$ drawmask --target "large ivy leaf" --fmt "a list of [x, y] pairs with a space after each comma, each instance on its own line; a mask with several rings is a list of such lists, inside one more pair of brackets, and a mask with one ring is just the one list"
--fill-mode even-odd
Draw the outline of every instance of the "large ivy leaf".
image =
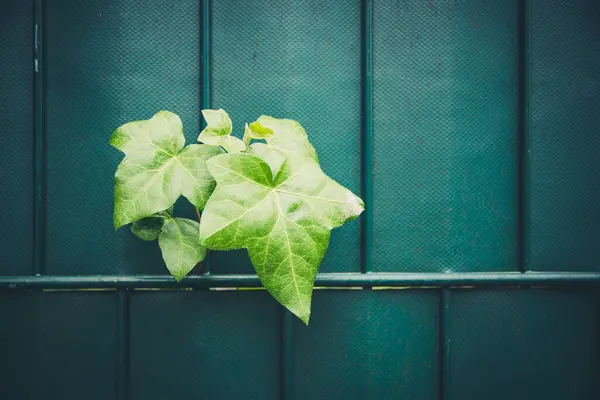
[[172, 218], [173, 206], [167, 210], [157, 213], [134, 222], [131, 226], [131, 232], [140, 238], [141, 240], [152, 241], [157, 239], [167, 218]]
[[[364, 204], [360, 199], [330, 178], [321, 170], [314, 150], [308, 141], [305, 130], [295, 121], [261, 117], [260, 122], [275, 133], [267, 139], [267, 146], [253, 146], [251, 153], [226, 154], [211, 158], [207, 163], [210, 172], [217, 182], [216, 188], [206, 205], [200, 226], [201, 243], [212, 249], [223, 250], [246, 248], [257, 273], [265, 288], [282, 304], [306, 323], [309, 319], [312, 292], [317, 271], [328, 245], [331, 230], [356, 217], [364, 210]], [[280, 163], [275, 169], [268, 161]]]
[[199, 224], [195, 221], [183, 218], [170, 218], [166, 219], [158, 238], [160, 248], [168, 270], [175, 279], [179, 281], [193, 269], [206, 255], [206, 248], [200, 244], [199, 235]]
[[264, 143], [254, 143], [250, 145], [248, 152], [252, 154], [255, 154], [264, 159], [269, 165], [272, 171], [272, 175], [276, 176], [287, 157], [284, 153]]
[[208, 109], [201, 111], [207, 123], [207, 126], [200, 134], [197, 140], [203, 143], [216, 146], [221, 146], [229, 153], [241, 152], [246, 150], [246, 146], [243, 141], [236, 137], [231, 136], [232, 128], [232, 122], [228, 114], [223, 109], [213, 110]]
[[215, 146], [193, 144], [184, 148], [185, 142], [181, 120], [176, 114], [166, 111], [160, 111], [148, 120], [130, 122], [116, 129], [110, 140], [110, 144], [125, 153], [125, 157], [118, 167], [115, 177], [114, 220], [115, 229], [166, 209], [172, 205], [182, 193], [199, 209], [203, 208], [215, 184], [206, 167], [206, 160], [218, 154], [222, 154], [223, 150]]

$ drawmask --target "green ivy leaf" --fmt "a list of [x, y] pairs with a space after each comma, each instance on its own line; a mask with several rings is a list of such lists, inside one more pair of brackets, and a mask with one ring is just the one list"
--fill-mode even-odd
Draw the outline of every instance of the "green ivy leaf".
[[130, 122], [116, 129], [110, 140], [110, 144], [125, 153], [125, 157], [118, 167], [115, 176], [114, 224], [117, 228], [166, 209], [172, 205], [182, 193], [199, 209], [203, 208], [215, 185], [214, 181], [206, 169], [206, 159], [224, 152], [219, 147], [205, 145], [193, 144], [184, 148], [185, 142], [181, 120], [176, 114], [166, 111], [160, 111], [148, 120]]
[[306, 158], [312, 159], [318, 163], [318, 158], [314, 149], [308, 140], [307, 134], [301, 125], [296, 120], [283, 119], [279, 119], [263, 115], [256, 121], [251, 124], [254, 130], [270, 132], [264, 138], [267, 143], [254, 143], [250, 145], [249, 152], [259, 156], [269, 163], [272, 170], [273, 176], [276, 176], [285, 160], [293, 165], [300, 167], [306, 162]]
[[[261, 117], [260, 123], [275, 132], [267, 141], [267, 147], [254, 146], [251, 153], [226, 154], [211, 158], [207, 163], [210, 172], [217, 182], [216, 188], [206, 205], [200, 225], [200, 235], [203, 245], [216, 250], [227, 250], [246, 248], [257, 273], [265, 288], [283, 305], [308, 324], [314, 279], [328, 245], [331, 230], [358, 216], [365, 209], [362, 200], [327, 176], [320, 168], [315, 152], [308, 140], [304, 129], [295, 121]], [[282, 160], [273, 156], [273, 150], [283, 155], [283, 161], [275, 170], [266, 160]], [[255, 154], [264, 150], [263, 156]]]
[[248, 133], [252, 138], [259, 139], [265, 139], [274, 135], [274, 131], [269, 128], [261, 125], [259, 121], [255, 121], [249, 125], [246, 125]]
[[222, 109], [216, 110], [202, 110], [202, 113], [207, 123], [207, 127], [199, 134], [198, 141], [206, 144], [223, 147], [228, 153], [232, 153], [241, 152], [246, 150], [246, 146], [243, 141], [236, 137], [230, 136], [232, 131], [232, 123], [228, 114]]
[[199, 262], [205, 258], [206, 252], [206, 248], [200, 244], [199, 235], [199, 224], [195, 221], [183, 218], [168, 218], [164, 224], [158, 239], [160, 248], [168, 270], [175, 279], [179, 281], [193, 269]]
[[255, 154], [264, 159], [269, 165], [272, 171], [272, 175], [276, 176], [280, 169], [286, 159], [286, 155], [281, 151], [274, 148], [264, 143], [252, 143], [249, 148], [248, 153]]
[[305, 130], [297, 121], [288, 119], [279, 119], [263, 115], [256, 121], [251, 124], [253, 130], [267, 130], [274, 133], [265, 137], [268, 147], [279, 151], [286, 155], [290, 162], [295, 163], [303, 164], [305, 158], [310, 158], [318, 163], [318, 158], [315, 150], [308, 140], [308, 137]]
[[168, 210], [162, 211], [134, 222], [131, 226], [131, 232], [143, 240], [152, 241], [157, 239], [161, 231], [166, 219], [172, 217], [173, 208], [171, 206]]

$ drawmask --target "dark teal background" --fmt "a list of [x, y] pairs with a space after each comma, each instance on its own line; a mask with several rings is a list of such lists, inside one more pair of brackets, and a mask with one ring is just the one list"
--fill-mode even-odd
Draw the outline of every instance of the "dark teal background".
[[[364, 166], [365, 86], [363, 5], [360, 0], [212, 0], [210, 70], [212, 107], [229, 111], [238, 137], [244, 124], [263, 114], [296, 119], [306, 128], [326, 173], [359, 195], [364, 167], [373, 176], [373, 217], [372, 270], [377, 272], [600, 271], [600, 6], [594, 0], [431, 0], [373, 0], [373, 164]], [[591, 400], [600, 397], [599, 307], [597, 291], [541, 288], [453, 288], [445, 304], [438, 289], [316, 290], [310, 327], [292, 322], [291, 362], [284, 377], [282, 308], [263, 291], [131, 291], [127, 305], [128, 345], [123, 366], [119, 348], [120, 295], [113, 291], [41, 291], [0, 294], [0, 399], [119, 399], [118, 369], [125, 367], [130, 399], [278, 399], [281, 379], [289, 379], [295, 399], [557, 399]], [[113, 128], [165, 108], [181, 115], [187, 142], [194, 142], [201, 128], [203, 4], [200, 0], [37, 0], [43, 4], [43, 139], [44, 195], [42, 225], [34, 221], [35, 110], [34, 35], [34, 0], [2, 0], [0, 11], [0, 227], [0, 276], [32, 275], [35, 227], [43, 227], [43, 272], [49, 276], [166, 274], [157, 244], [140, 241], [125, 228], [115, 232], [112, 227], [113, 173], [122, 155], [107, 144]], [[359, 272], [365, 249], [361, 241], [361, 218], [335, 231], [320, 272]], [[253, 272], [245, 253], [211, 253], [212, 274]], [[178, 212], [190, 215], [184, 202]], [[442, 333], [451, 339], [444, 347]]]

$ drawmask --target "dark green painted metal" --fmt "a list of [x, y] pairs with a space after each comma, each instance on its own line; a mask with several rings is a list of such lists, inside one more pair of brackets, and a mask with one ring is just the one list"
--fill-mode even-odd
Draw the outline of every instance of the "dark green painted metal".
[[[318, 154], [323, 171], [359, 195], [361, 186], [361, 0], [333, 1], [310, 0], [280, 1], [259, 0], [255, 1], [220, 0], [213, 3], [212, 34], [212, 77], [213, 107], [226, 109], [231, 115], [234, 125], [234, 134], [241, 138], [244, 123], [253, 121], [262, 114], [298, 120], [305, 128]], [[321, 268], [321, 272], [359, 272], [361, 263], [361, 220], [357, 219], [332, 232], [330, 244]], [[212, 273], [253, 273], [246, 250], [232, 252], [215, 252], [211, 253]]]
[[202, 42], [201, 49], [201, 77], [202, 81], [201, 88], [202, 92], [201, 97], [201, 109], [207, 109], [211, 108], [211, 35], [212, 31], [211, 24], [211, 9], [212, 0], [202, 0], [201, 16], [202, 20], [201, 27], [201, 38]]
[[0, 398], [8, 400], [17, 399], [105, 400], [114, 399], [116, 393], [115, 374], [117, 347], [117, 306], [116, 295], [111, 292], [89, 292], [83, 293], [46, 292], [42, 293], [16, 293], [0, 295], [0, 319], [3, 323], [0, 333], [0, 350], [2, 354], [0, 365]]
[[35, 100], [34, 107], [35, 119], [34, 178], [34, 236], [33, 269], [34, 274], [44, 274], [44, 236], [45, 228], [44, 223], [45, 219], [44, 210], [45, 173], [44, 128], [44, 99], [43, 92], [44, 88], [43, 79], [44, 74], [43, 39], [43, 14], [44, 0], [35, 0], [34, 55], [35, 91]]
[[374, 0], [374, 216], [373, 271], [437, 272], [498, 271], [517, 270], [517, 214], [518, 54], [518, 1], [492, 1], [468, 0], [455, 2]]
[[127, 289], [122, 289], [118, 291], [117, 332], [118, 337], [117, 350], [116, 382], [117, 392], [117, 400], [125, 400], [129, 399], [129, 312], [129, 295]]
[[451, 367], [452, 371], [447, 400], [477, 399], [496, 400], [529, 400], [533, 399], [556, 400], [572, 399], [583, 400], [597, 399], [599, 392], [598, 369], [600, 313], [598, 292], [553, 290], [500, 290], [494, 291], [467, 290], [452, 292], [453, 310], [450, 331], [452, 339]]
[[317, 291], [314, 296], [311, 320], [308, 327], [298, 320], [294, 320], [295, 399], [419, 399], [430, 400], [437, 399], [438, 383], [438, 346], [437, 329], [439, 293], [435, 291], [421, 291], [404, 290], [400, 291]]
[[281, 366], [282, 375], [281, 379], [280, 398], [283, 400], [294, 400], [294, 386], [293, 382], [294, 372], [293, 345], [293, 320], [294, 316], [290, 313], [282, 309], [282, 317], [281, 340], [282, 344], [281, 353]]
[[362, 157], [361, 162], [362, 170], [362, 198], [365, 204], [365, 211], [361, 214], [362, 243], [361, 261], [362, 272], [367, 273], [372, 271], [373, 225], [373, 110], [373, 0], [362, 0], [362, 75], [362, 131], [363, 135], [362, 142]]
[[[212, 4], [212, 0], [201, 0], [201, 65], [200, 74], [202, 82], [201, 85], [201, 109], [211, 109], [211, 79], [211, 45], [212, 29], [211, 22], [212, 18], [211, 14]], [[210, 262], [212, 253], [208, 252], [201, 265], [202, 267], [202, 273], [209, 274], [211, 267]], [[205, 121], [202, 119], [202, 130], [205, 126]]]
[[448, 390], [451, 380], [450, 376], [451, 372], [451, 350], [452, 340], [450, 332], [450, 325], [452, 320], [451, 307], [451, 290], [446, 288], [441, 290], [439, 305], [440, 305], [439, 314], [439, 331], [438, 342], [440, 343], [439, 348], [439, 385], [440, 383], [439, 396], [440, 400], [448, 399]]
[[[335, 399], [411, 397], [421, 399], [592, 399], [598, 397], [600, 250], [598, 243], [598, 182], [600, 70], [600, 8], [593, 0], [566, 2], [536, 0], [403, 2], [380, 0], [270, 2], [129, 0], [4, 0], [0, 14], [0, 146], [9, 149], [0, 159], [0, 200], [7, 212], [0, 214], [0, 275], [0, 303], [0, 355], [0, 398], [123, 399], [184, 398]], [[306, 126], [326, 172], [363, 196], [368, 208], [362, 218], [335, 232], [317, 285], [331, 289], [315, 291], [311, 326], [305, 327], [262, 291], [219, 291], [210, 289], [261, 287], [244, 252], [214, 254], [211, 275], [192, 276], [177, 284], [167, 276], [156, 244], [139, 241], [126, 230], [112, 231], [112, 174], [122, 155], [106, 144], [111, 131], [120, 124], [167, 108], [182, 115], [187, 142], [194, 142], [201, 127], [199, 109], [212, 106], [231, 111], [238, 137], [244, 123], [264, 113], [297, 119]], [[25, 276], [45, 270], [50, 276]]]
[[529, 166], [529, 153], [530, 143], [529, 139], [531, 115], [530, 111], [531, 97], [530, 83], [531, 79], [531, 0], [519, 0], [519, 39], [518, 43], [519, 55], [519, 98], [518, 160], [518, 215], [517, 219], [518, 229], [518, 271], [525, 272], [528, 268], [531, 247], [530, 232], [530, 184], [529, 179], [531, 172]]
[[576, 0], [568, 2], [557, 0], [530, 0], [532, 5], [531, 14], [531, 93], [530, 154], [531, 259], [529, 267], [533, 270], [563, 270], [600, 271], [600, 244], [598, 233], [600, 225], [600, 183], [599, 174], [600, 136], [597, 131], [600, 124], [600, 39], [600, 6], [596, 0]]
[[34, 100], [33, 58], [34, 54], [34, 12], [32, 0], [7, 0], [1, 2], [0, 17], [0, 147], [3, 151], [0, 161], [0, 202], [3, 210], [0, 214], [0, 225], [4, 231], [0, 235], [0, 275], [26, 275], [31, 273], [32, 269], [34, 190], [33, 186], [34, 166], [33, 152], [35, 131], [33, 106]]
[[[46, 0], [44, 42], [45, 62], [47, 189], [46, 272], [53, 275], [167, 273], [157, 243], [140, 241], [125, 227], [115, 232], [112, 223], [113, 193], [113, 174], [122, 157], [121, 153], [107, 143], [114, 128], [128, 121], [148, 118], [161, 109], [171, 110], [181, 116], [187, 143], [195, 143], [199, 132], [201, 80], [199, 76], [200, 54], [200, 5], [198, 1], [186, 0], [167, 4], [162, 0], [101, 0], [90, 2], [78, 0]], [[193, 215], [190, 205], [182, 204], [175, 213], [188, 211]]]
[[[508, 273], [372, 273], [368, 274], [356, 273], [323, 273], [316, 275], [315, 286], [334, 287], [374, 286], [385, 287], [446, 287], [479, 286], [600, 286], [600, 273], [588, 272], [542, 272]], [[255, 287], [262, 286], [256, 275], [246, 274], [209, 274], [186, 277], [177, 284], [173, 278], [161, 275], [107, 276], [34, 276], [0, 277], [0, 288], [12, 290], [37, 289], [75, 289], [98, 288], [182, 288]]]
[[154, 400], [194, 398], [215, 399], [246, 399], [267, 400], [280, 398], [278, 382], [281, 378], [280, 361], [280, 344], [281, 308], [263, 291], [229, 292], [201, 291], [182, 291], [170, 292], [138, 291], [131, 294], [131, 370], [130, 393], [131, 399]]

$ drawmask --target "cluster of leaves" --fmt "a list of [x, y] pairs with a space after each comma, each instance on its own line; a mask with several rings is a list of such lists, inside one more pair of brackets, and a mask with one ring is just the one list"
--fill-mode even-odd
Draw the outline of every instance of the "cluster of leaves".
[[[185, 145], [182, 123], [177, 115], [167, 111], [160, 111], [148, 120], [131, 122], [117, 128], [109, 143], [126, 154], [115, 173], [114, 224], [116, 229], [129, 224], [133, 233], [144, 240], [158, 240], [167, 269], [179, 281], [204, 259], [207, 250], [229, 250], [245, 248], [263, 285], [275, 299], [306, 323], [309, 319], [312, 293], [315, 277], [328, 245], [331, 230], [358, 216], [365, 209], [362, 200], [330, 178], [321, 170], [316, 153], [301, 125], [296, 121], [265, 116], [246, 126], [243, 141], [231, 135], [232, 121], [224, 110], [202, 110], [207, 126], [198, 137], [199, 144]], [[182, 195], [203, 213], [199, 222], [173, 216], [173, 204]]]

